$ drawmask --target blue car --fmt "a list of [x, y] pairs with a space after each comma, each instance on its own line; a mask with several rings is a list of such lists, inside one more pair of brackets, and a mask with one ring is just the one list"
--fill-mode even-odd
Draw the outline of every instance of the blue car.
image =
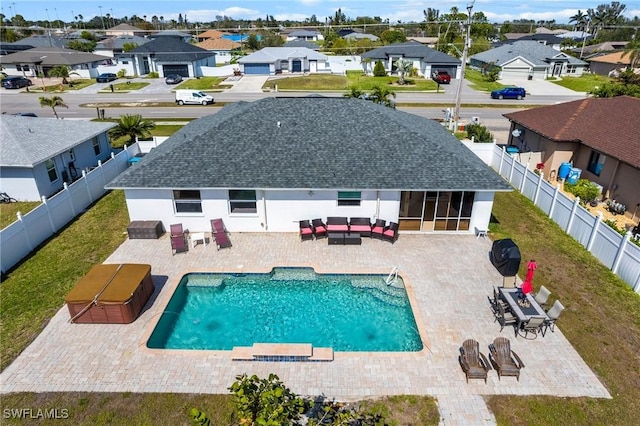
[[506, 87], [501, 89], [495, 90], [491, 92], [491, 98], [496, 99], [515, 99], [520, 100], [526, 97], [526, 92], [524, 88], [518, 87]]

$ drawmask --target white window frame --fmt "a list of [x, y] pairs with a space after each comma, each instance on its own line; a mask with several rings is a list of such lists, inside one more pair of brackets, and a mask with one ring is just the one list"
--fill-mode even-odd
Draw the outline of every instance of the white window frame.
[[180, 215], [200, 215], [203, 213], [202, 208], [202, 200], [200, 190], [173, 190], [172, 194], [174, 207], [174, 213]]
[[[50, 182], [55, 182], [59, 179], [59, 175], [57, 171], [57, 169], [54, 158], [49, 158], [51, 159], [46, 160], [44, 164], [49, 178]], [[51, 173], [52, 171], [54, 175], [53, 179]]]
[[[229, 209], [229, 213], [233, 215], [239, 215], [248, 214], [253, 215], [257, 214], [257, 192], [256, 190], [228, 190]], [[253, 198], [235, 198], [241, 194], [248, 195], [252, 191], [253, 193]]]

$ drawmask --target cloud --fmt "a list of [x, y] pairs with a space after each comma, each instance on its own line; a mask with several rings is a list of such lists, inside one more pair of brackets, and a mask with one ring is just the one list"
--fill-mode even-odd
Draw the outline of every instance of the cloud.
[[[183, 16], [187, 16], [188, 22], [208, 22], [215, 21], [217, 16], [225, 16], [237, 19], [254, 19], [265, 16], [265, 14], [257, 10], [239, 7], [230, 7], [222, 10], [212, 9], [188, 10], [183, 13]], [[167, 19], [177, 19], [178, 14], [169, 14], [164, 16]]]
[[293, 21], [303, 21], [308, 18], [310, 18], [311, 14], [287, 13], [283, 13], [281, 14], [277, 14], [273, 15], [275, 20], [280, 21], [284, 21], [288, 20]]
[[321, 3], [321, 0], [299, 0], [300, 3], [306, 6], [310, 6], [315, 5]]

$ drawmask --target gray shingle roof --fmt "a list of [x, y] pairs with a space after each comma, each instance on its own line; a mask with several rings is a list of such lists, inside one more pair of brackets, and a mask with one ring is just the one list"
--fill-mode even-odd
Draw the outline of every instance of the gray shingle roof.
[[155, 54], [156, 61], [161, 62], [175, 62], [194, 61], [208, 57], [215, 56], [215, 53], [209, 51], [182, 41], [174, 37], [167, 36], [156, 38], [147, 43], [143, 44], [128, 52], [130, 54], [141, 54], [148, 53]]
[[249, 103], [241, 102], [228, 105], [215, 114], [193, 121], [149, 153], [139, 164], [128, 169], [106, 186], [110, 188], [241, 188], [274, 189], [312, 188], [317, 189], [446, 190], [510, 190], [509, 185], [437, 122], [358, 99], [314, 97], [302, 98], [268, 98]]
[[75, 146], [116, 126], [116, 123], [103, 123], [73, 120], [62, 120], [46, 118], [13, 116], [1, 115], [0, 120], [0, 153], [0, 165], [15, 167], [32, 167], [60, 153], [67, 151]]
[[583, 61], [535, 41], [515, 41], [510, 44], [506, 44], [496, 48], [473, 55], [470, 59], [486, 63], [495, 63], [496, 65], [501, 66], [519, 56], [531, 62], [535, 65], [542, 66], [550, 64], [548, 59], [559, 56], [566, 57], [568, 64], [579, 65], [588, 65]]
[[122, 49], [125, 43], [134, 43], [139, 46], [150, 42], [150, 39], [143, 37], [137, 36], [125, 35], [121, 36], [109, 38], [97, 43], [96, 50], [101, 49]]
[[410, 42], [392, 44], [366, 52], [361, 55], [362, 58], [383, 59], [387, 59], [390, 55], [397, 56], [401, 56], [405, 58], [421, 58], [424, 62], [442, 64], [454, 64], [458, 65], [462, 62], [458, 59], [450, 56], [446, 54], [423, 45], [419, 42], [409, 41]]
[[306, 58], [312, 60], [328, 60], [328, 56], [304, 47], [283, 47], [266, 47], [258, 51], [239, 59], [238, 62], [242, 64], [249, 63], [274, 63], [281, 60], [285, 60], [291, 57], [298, 58]]
[[75, 65], [95, 62], [112, 59], [111, 57], [91, 53], [53, 47], [37, 47], [35, 48], [10, 54], [1, 58], [0, 62], [7, 64], [20, 64], [24, 63], [29, 64], [39, 64], [43, 66], [70, 65]]
[[296, 39], [285, 43], [282, 47], [292, 48], [291, 47], [297, 48], [302, 47], [307, 48], [311, 50], [318, 51], [320, 48], [320, 46], [312, 42], [300, 39]]

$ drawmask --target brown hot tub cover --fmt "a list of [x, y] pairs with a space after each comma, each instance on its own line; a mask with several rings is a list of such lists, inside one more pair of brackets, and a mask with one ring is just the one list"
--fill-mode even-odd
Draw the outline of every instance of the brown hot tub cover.
[[153, 284], [151, 278], [151, 266], [146, 264], [104, 264], [94, 266], [76, 285], [65, 297], [73, 322], [86, 323], [129, 323], [136, 319], [153, 290]]

